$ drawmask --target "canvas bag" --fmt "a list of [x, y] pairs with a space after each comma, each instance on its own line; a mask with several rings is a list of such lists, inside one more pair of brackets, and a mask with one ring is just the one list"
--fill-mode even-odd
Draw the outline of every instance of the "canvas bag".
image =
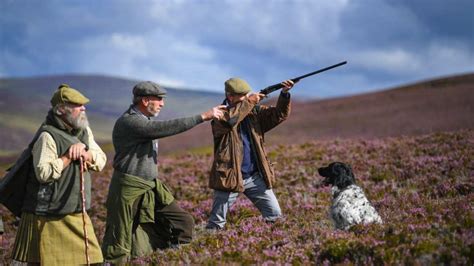
[[33, 146], [42, 131], [41, 126], [28, 146], [22, 153], [13, 166], [8, 169], [6, 174], [0, 182], [0, 203], [2, 204], [16, 216], [20, 218], [23, 205], [23, 201], [25, 196], [28, 178], [35, 176], [33, 165], [33, 159], [32, 152]]

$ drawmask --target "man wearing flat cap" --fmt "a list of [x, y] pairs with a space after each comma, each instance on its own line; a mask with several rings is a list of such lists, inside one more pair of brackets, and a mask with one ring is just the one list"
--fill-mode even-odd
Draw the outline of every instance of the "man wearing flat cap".
[[[87, 230], [89, 263], [103, 263], [103, 257], [89, 217], [86, 213], [82, 214], [83, 200], [81, 189], [81, 176], [84, 182], [85, 206], [89, 210], [91, 202], [91, 182], [90, 171], [100, 171], [105, 166], [106, 156], [96, 142], [89, 126], [84, 105], [90, 101], [81, 93], [65, 84], [61, 84], [50, 99], [52, 107], [48, 113], [46, 119], [37, 132], [33, 140], [7, 175], [5, 180], [20, 179], [20, 169], [31, 169], [25, 179], [25, 190], [17, 186], [16, 191], [25, 191], [18, 205], [11, 201], [16, 197], [8, 186], [1, 185], [2, 201], [11, 211], [21, 218], [15, 241], [12, 258], [16, 261], [45, 265], [73, 265], [86, 264], [84, 226]], [[81, 167], [84, 171], [81, 175]]]
[[169, 189], [158, 178], [157, 162], [158, 148], [158, 139], [174, 135], [188, 130], [204, 121], [222, 118], [222, 109], [226, 106], [217, 106], [203, 113], [192, 116], [163, 121], [153, 120], [164, 106], [166, 95], [166, 89], [153, 82], [147, 81], [136, 84], [133, 90], [133, 103], [116, 122], [113, 131], [113, 144], [116, 152], [113, 164], [114, 170], [106, 203], [107, 211], [107, 224], [102, 249], [106, 261], [113, 263], [122, 263], [131, 258], [148, 255], [158, 248], [174, 248], [181, 244], [189, 243], [192, 239], [194, 221], [191, 215], [180, 208]]
[[282, 82], [283, 88], [275, 107], [259, 105], [260, 100], [266, 95], [251, 92], [251, 88], [247, 82], [239, 78], [231, 78], [225, 82], [225, 93], [226, 97], [224, 104], [228, 106], [223, 119], [211, 121], [214, 140], [214, 159], [210, 174], [209, 185], [214, 191], [212, 208], [206, 229], [223, 229], [226, 222], [227, 211], [232, 207], [240, 192], [250, 199], [260, 212], [266, 221], [272, 222], [281, 216], [281, 210], [272, 188], [275, 178], [263, 146], [264, 142], [264, 134], [285, 120], [290, 112], [290, 96], [289, 91], [295, 84], [290, 80]]

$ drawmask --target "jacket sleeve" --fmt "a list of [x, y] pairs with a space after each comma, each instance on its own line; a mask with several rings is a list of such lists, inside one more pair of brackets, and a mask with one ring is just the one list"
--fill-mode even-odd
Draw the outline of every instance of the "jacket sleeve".
[[35, 143], [32, 150], [33, 163], [35, 174], [39, 182], [44, 183], [53, 181], [59, 179], [64, 168], [63, 161], [59, 157], [57, 153], [56, 143], [53, 138], [50, 134], [46, 132], [42, 132]]
[[223, 135], [230, 131], [234, 128], [238, 126], [242, 121], [252, 110], [255, 104], [250, 102], [248, 99], [245, 99], [239, 103], [235, 106], [230, 108], [224, 112], [224, 117], [219, 120], [212, 120], [212, 129], [214, 137], [218, 137]]
[[275, 107], [271, 106], [261, 106], [261, 107], [257, 115], [260, 124], [263, 132], [266, 132], [272, 129], [285, 120], [286, 120], [290, 113], [291, 109], [291, 104], [290, 97], [289, 93], [285, 94], [281, 93], [278, 99], [277, 103]]
[[92, 156], [92, 165], [90, 165], [90, 169], [94, 171], [101, 171], [104, 167], [106, 163], [107, 160], [106, 155], [100, 147], [96, 142], [94, 138], [93, 134], [90, 128], [88, 126], [87, 130], [88, 132], [88, 136], [89, 150]]
[[203, 122], [201, 115], [196, 115], [191, 117], [180, 118], [162, 121], [150, 120], [136, 116], [132, 118], [127, 120], [124, 124], [124, 128], [122, 128], [126, 133], [131, 135], [139, 139], [144, 140], [152, 140], [174, 135], [185, 131]]

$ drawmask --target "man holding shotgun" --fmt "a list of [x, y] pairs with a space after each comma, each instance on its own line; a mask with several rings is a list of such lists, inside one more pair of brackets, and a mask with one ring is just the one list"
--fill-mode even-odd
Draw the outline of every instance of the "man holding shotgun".
[[[274, 174], [264, 149], [264, 134], [284, 121], [290, 113], [290, 96], [289, 91], [299, 80], [343, 65], [348, 62], [344, 61], [268, 87], [257, 93], [250, 94], [251, 89], [247, 82], [239, 78], [231, 78], [225, 82], [225, 92], [226, 98], [224, 102], [228, 107], [222, 120], [212, 120], [212, 131], [214, 138], [214, 159], [211, 170], [209, 182], [210, 188], [214, 189], [213, 205], [206, 229], [222, 229], [226, 222], [226, 214], [236, 200], [239, 193], [244, 193], [254, 204], [259, 210], [266, 221], [272, 222], [281, 216], [281, 209], [272, 189], [275, 179]], [[276, 107], [270, 107], [258, 105], [259, 101], [271, 92], [282, 89]]]
[[281, 210], [272, 188], [275, 179], [274, 174], [264, 148], [264, 134], [285, 120], [290, 112], [290, 97], [289, 90], [295, 85], [291, 79], [278, 84], [283, 87], [275, 107], [264, 106], [258, 104], [266, 95], [262, 93], [251, 93], [251, 88], [247, 82], [239, 78], [231, 78], [225, 82], [225, 93], [226, 97], [224, 104], [228, 106], [222, 119], [212, 121], [212, 129], [214, 140], [214, 159], [210, 175], [209, 184], [210, 188], [214, 189], [213, 205], [206, 229], [222, 229], [226, 222], [226, 214], [236, 200], [239, 193], [244, 193], [254, 204], [259, 210], [266, 221], [272, 222], [281, 216]]

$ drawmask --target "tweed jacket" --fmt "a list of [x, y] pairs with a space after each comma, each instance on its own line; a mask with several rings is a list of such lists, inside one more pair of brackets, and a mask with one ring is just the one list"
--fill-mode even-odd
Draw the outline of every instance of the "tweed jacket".
[[236, 192], [243, 192], [243, 177], [241, 172], [241, 168], [243, 157], [243, 146], [240, 131], [241, 123], [247, 116], [249, 123], [252, 147], [252, 151], [259, 171], [266, 183], [268, 188], [272, 188], [275, 178], [274, 173], [264, 148], [264, 134], [285, 120], [289, 115], [291, 107], [289, 94], [286, 95], [280, 94], [276, 106], [271, 106], [257, 105], [246, 99], [225, 111], [223, 120], [213, 120], [211, 124], [214, 142], [214, 158], [210, 174], [209, 187], [216, 190]]

